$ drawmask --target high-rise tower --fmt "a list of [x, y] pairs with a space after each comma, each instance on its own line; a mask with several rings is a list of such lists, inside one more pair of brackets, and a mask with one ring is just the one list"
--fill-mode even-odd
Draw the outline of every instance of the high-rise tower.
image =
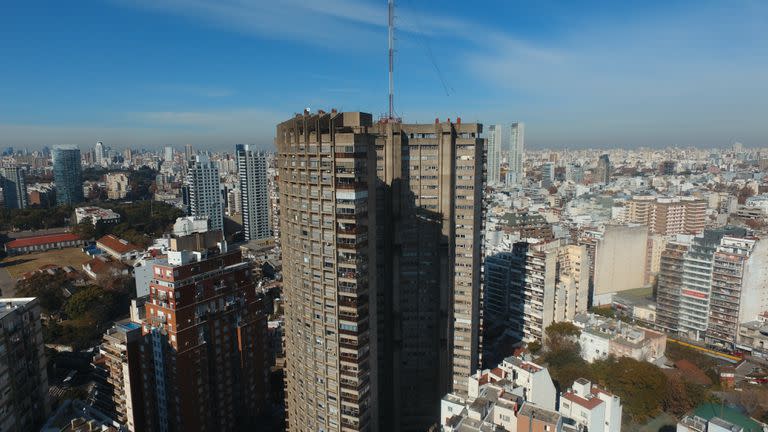
[[3, 378], [0, 382], [0, 391], [3, 396], [0, 400], [0, 419], [2, 430], [15, 431], [38, 430], [50, 412], [46, 361], [42, 330], [39, 299], [35, 298], [1, 298], [0, 303], [0, 366]]
[[4, 201], [6, 208], [19, 209], [27, 208], [27, 190], [24, 176], [24, 172], [19, 166], [11, 166], [9, 167], [3, 167], [1, 171], [2, 175], [2, 184]]
[[377, 382], [376, 313], [375, 251], [370, 242], [375, 238], [375, 214], [370, 198], [375, 195], [376, 153], [374, 145], [375, 137], [370, 131], [372, 120], [371, 114], [354, 112], [310, 114], [306, 112], [278, 125], [276, 135], [281, 241], [283, 254], [286, 354], [286, 397], [288, 431], [327, 430], [363, 431], [376, 430]]
[[375, 210], [377, 219], [376, 248], [377, 260], [379, 367], [381, 390], [379, 399], [382, 430], [426, 430], [440, 413], [434, 402], [447, 392], [466, 393], [466, 378], [478, 368], [480, 355], [480, 279], [483, 212], [482, 193], [485, 183], [485, 161], [484, 140], [480, 138], [482, 125], [458, 121], [419, 125], [388, 122], [375, 125], [377, 161], [376, 168], [379, 186], [375, 200], [369, 200], [369, 213]]
[[223, 216], [222, 201], [220, 189], [219, 171], [215, 164], [205, 155], [195, 155], [193, 159], [189, 161], [185, 183], [189, 190], [189, 212], [191, 216], [205, 217], [209, 217], [209, 226], [210, 230], [221, 230], [223, 233]]
[[95, 144], [94, 151], [94, 164], [97, 166], [104, 166], [105, 152], [103, 143], [100, 141]]
[[596, 168], [594, 172], [594, 181], [599, 184], [607, 184], [610, 182], [611, 170], [611, 165], [610, 160], [608, 154], [602, 154], [599, 158]]
[[242, 260], [241, 251], [209, 250], [201, 252], [187, 250], [169, 251], [167, 259], [152, 264], [152, 280], [149, 287], [149, 299], [146, 303], [146, 317], [141, 323], [143, 338], [140, 356], [141, 374], [131, 378], [143, 380], [145, 430], [174, 432], [189, 431], [227, 431], [258, 430], [260, 415], [265, 413], [268, 377], [268, 358], [266, 346], [266, 320], [262, 298], [256, 291], [249, 263]]
[[525, 148], [524, 139], [524, 123], [520, 122], [513, 122], [511, 126], [510, 151], [509, 154], [509, 171], [507, 175], [509, 184], [520, 184], [525, 176], [524, 168], [523, 164]]
[[58, 145], [53, 147], [52, 157], [54, 180], [56, 188], [56, 199], [58, 205], [72, 205], [84, 201], [82, 179], [82, 174], [80, 150], [75, 146]]
[[483, 212], [482, 193], [485, 183], [485, 151], [481, 124], [437, 122], [433, 125], [411, 125], [389, 120], [373, 125], [370, 113], [306, 113], [277, 126], [281, 236], [286, 317], [287, 395], [289, 430], [424, 430], [437, 420], [440, 408], [434, 403], [447, 392], [467, 393], [466, 378], [478, 368], [480, 357], [480, 280]]
[[487, 176], [488, 184], [493, 185], [500, 183], [501, 148], [503, 143], [502, 137], [503, 129], [501, 125], [491, 125], [488, 127], [487, 148]]
[[248, 145], [236, 145], [236, 152], [244, 231], [246, 240], [265, 240], [271, 237], [269, 212], [270, 208], [270, 200], [267, 185], [267, 161], [265, 153], [254, 150]]

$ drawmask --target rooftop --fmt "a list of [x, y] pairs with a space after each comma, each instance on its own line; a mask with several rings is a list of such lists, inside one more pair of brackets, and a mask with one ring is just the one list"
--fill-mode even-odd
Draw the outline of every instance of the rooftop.
[[0, 298], [0, 320], [6, 316], [13, 311], [17, 309], [21, 306], [24, 306], [33, 301], [36, 297], [25, 297], [21, 298]]
[[522, 417], [520, 416], [531, 418], [532, 416], [536, 420], [552, 424], [558, 423], [561, 417], [559, 413], [552, 411], [547, 410], [536, 406], [530, 403], [526, 402], [521, 408], [518, 413], [518, 417]]
[[696, 408], [693, 412], [693, 414], [708, 421], [716, 417], [734, 425], [742, 427], [745, 432], [762, 432], [763, 428], [759, 423], [734, 408], [719, 404], [711, 403], [706, 403]]
[[572, 392], [567, 392], [562, 395], [562, 397], [589, 410], [591, 410], [600, 405], [603, 401], [597, 397], [583, 398], [577, 395]]
[[78, 235], [71, 233], [63, 233], [61, 234], [55, 234], [38, 236], [22, 238], [10, 241], [6, 244], [6, 248], [17, 248], [40, 245], [63, 242], [80, 240]]
[[104, 236], [97, 240], [97, 244], [102, 248], [109, 249], [119, 254], [127, 253], [128, 252], [141, 250], [141, 247], [136, 245], [132, 244], [126, 240], [121, 239], [113, 235], [109, 234]]

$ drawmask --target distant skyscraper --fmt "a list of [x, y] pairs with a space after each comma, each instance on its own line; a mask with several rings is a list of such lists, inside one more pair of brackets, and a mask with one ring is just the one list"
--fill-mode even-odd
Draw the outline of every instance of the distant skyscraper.
[[490, 125], [488, 129], [487, 148], [487, 175], [488, 183], [492, 185], [497, 184], [501, 181], [500, 176], [501, 152], [503, 141], [502, 137], [503, 133], [503, 127], [500, 125]]
[[27, 190], [23, 170], [17, 166], [15, 166], [2, 168], [2, 183], [4, 200], [6, 208], [17, 209], [22, 209], [27, 207]]
[[246, 240], [262, 240], [271, 238], [269, 216], [270, 204], [267, 186], [267, 161], [265, 153], [254, 150], [248, 145], [236, 145], [236, 152], [244, 231]]
[[511, 126], [510, 151], [509, 154], [509, 171], [507, 175], [509, 185], [510, 184], [520, 184], [525, 176], [523, 163], [524, 159], [525, 146], [524, 143], [524, 123], [520, 122], [513, 122]]
[[96, 143], [94, 150], [94, 164], [98, 166], [102, 166], [104, 165], [105, 157], [105, 152], [103, 144], [100, 140], [99, 142]]
[[173, 161], [173, 149], [171, 146], [167, 146], [165, 147], [164, 148], [164, 161], [171, 162]]
[[546, 163], [542, 164], [541, 168], [542, 184], [543, 187], [549, 187], [553, 185], [555, 178], [555, 166], [551, 161]]
[[215, 164], [205, 155], [196, 155], [193, 160], [189, 161], [187, 173], [185, 181], [189, 189], [189, 211], [191, 216], [205, 217], [209, 217], [209, 225], [211, 230], [221, 230], [223, 233], [223, 216], [222, 199], [220, 189], [220, 184], [219, 171]]
[[124, 162], [128, 165], [130, 165], [132, 158], [132, 149], [129, 147], [125, 149], [123, 153]]
[[594, 182], [601, 184], [607, 184], [610, 182], [611, 170], [611, 165], [610, 160], [608, 154], [604, 154], [600, 156], [598, 161], [597, 166], [594, 172]]
[[0, 303], [0, 346], [2, 350], [0, 354], [0, 370], [3, 378], [0, 382], [0, 416], [3, 431], [21, 431], [38, 430], [49, 414], [47, 368], [43, 340], [39, 300], [35, 298], [1, 298]]
[[185, 144], [185, 161], [190, 161], [193, 155], [194, 154], [193, 149], [191, 144], [187, 144], [186, 146]]
[[75, 146], [68, 146], [60, 145], [54, 147], [52, 153], [52, 158], [54, 178], [56, 189], [56, 199], [58, 205], [71, 205], [80, 203], [84, 200], [83, 193], [81, 158], [79, 149]]

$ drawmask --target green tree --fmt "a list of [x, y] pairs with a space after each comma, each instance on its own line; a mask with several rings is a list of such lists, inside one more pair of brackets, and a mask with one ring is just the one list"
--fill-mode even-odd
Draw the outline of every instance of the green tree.
[[537, 355], [541, 350], [543, 348], [542, 344], [538, 341], [533, 341], [529, 343], [528, 342], [527, 348], [529, 352], [533, 355]]
[[69, 298], [65, 305], [64, 309], [69, 319], [87, 321], [97, 325], [100, 325], [112, 318], [119, 312], [117, 308], [119, 300], [116, 294], [94, 285], [91, 285], [79, 290]]
[[556, 322], [549, 325], [545, 330], [545, 339], [544, 343], [548, 350], [555, 351], [566, 349], [574, 350], [577, 354], [580, 350], [578, 347], [578, 338], [581, 332], [580, 329], [570, 322]]
[[16, 285], [16, 292], [22, 296], [31, 297], [38, 297], [40, 302], [41, 308], [45, 313], [50, 314], [60, 312], [65, 299], [64, 293], [64, 289], [72, 287], [71, 283], [65, 274], [58, 272], [54, 274], [50, 274], [46, 272], [42, 272], [34, 274], [28, 278], [20, 280]]

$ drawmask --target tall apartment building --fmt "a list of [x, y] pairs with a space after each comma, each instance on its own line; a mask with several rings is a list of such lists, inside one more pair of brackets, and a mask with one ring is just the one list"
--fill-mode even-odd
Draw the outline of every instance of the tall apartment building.
[[271, 238], [270, 219], [269, 221], [270, 203], [267, 186], [267, 163], [266, 154], [255, 150], [248, 145], [236, 145], [236, 151], [240, 196], [244, 232], [246, 240], [265, 240]]
[[610, 160], [608, 154], [604, 154], [600, 156], [595, 169], [593, 179], [595, 183], [602, 184], [607, 184], [610, 182], [611, 170], [611, 165]]
[[643, 224], [648, 226], [651, 234], [669, 235], [678, 234], [698, 234], [704, 230], [706, 219], [707, 200], [690, 197], [670, 197], [636, 196], [626, 203], [626, 209], [625, 218], [626, 222]]
[[185, 161], [190, 161], [195, 154], [195, 153], [191, 144], [186, 144], [185, 147]]
[[507, 175], [507, 184], [520, 184], [525, 176], [524, 165], [524, 154], [525, 150], [524, 137], [524, 123], [520, 122], [513, 122], [510, 128], [511, 134], [509, 156], [509, 171]]
[[278, 125], [276, 135], [281, 243], [283, 250], [283, 269], [285, 314], [287, 427], [289, 431], [323, 430], [330, 431], [376, 431], [377, 409], [377, 343], [375, 251], [368, 241], [375, 239], [376, 214], [371, 198], [376, 194], [376, 167], [375, 135], [371, 132], [372, 116], [365, 113], [321, 113], [315, 114], [305, 113]]
[[4, 201], [6, 208], [17, 209], [23, 209], [27, 207], [27, 191], [23, 169], [17, 166], [2, 167], [1, 176]]
[[3, 378], [0, 383], [0, 431], [22, 431], [39, 429], [49, 414], [50, 408], [48, 398], [48, 381], [40, 315], [39, 299], [34, 298], [1, 298], [0, 303], [0, 374]]
[[731, 350], [735, 349], [736, 339], [740, 323], [752, 321], [768, 308], [768, 282], [764, 275], [764, 270], [768, 265], [768, 243], [754, 238], [741, 238], [724, 236], [713, 257], [709, 318], [706, 339], [708, 344]]
[[555, 167], [553, 162], [547, 162], [541, 165], [541, 183], [542, 187], [549, 187], [553, 185], [555, 180]]
[[98, 389], [98, 395], [94, 405], [102, 412], [113, 420], [124, 425], [131, 432], [145, 430], [144, 403], [144, 390], [141, 375], [140, 347], [142, 342], [142, 326], [134, 322], [127, 321], [117, 323], [104, 333], [98, 354], [94, 362], [97, 373], [102, 379], [97, 381]]
[[140, 354], [141, 371], [138, 379], [142, 379], [145, 423], [142, 429], [152, 431], [237, 431], [259, 427], [259, 418], [266, 410], [269, 371], [263, 298], [256, 291], [249, 262], [243, 260], [240, 251], [208, 251], [170, 250], [166, 259], [152, 262], [152, 278], [149, 285], [149, 298], [145, 304], [146, 315], [141, 323], [143, 339]]
[[106, 161], [105, 154], [104, 144], [100, 141], [95, 144], [94, 151], [94, 161], [93, 161], [96, 166], [104, 166]]
[[114, 173], [107, 173], [105, 176], [105, 180], [108, 198], [116, 200], [125, 198], [129, 189], [129, 179], [127, 174], [122, 172], [116, 172]]
[[429, 124], [380, 123], [374, 126], [378, 135], [376, 143], [378, 188], [375, 205], [378, 230], [376, 234], [380, 341], [379, 362], [381, 381], [393, 384], [381, 387], [382, 430], [425, 430], [439, 414], [433, 402], [449, 391], [459, 394], [466, 394], [466, 378], [479, 367], [481, 348], [480, 341], [482, 230], [484, 220], [482, 194], [485, 183], [485, 152], [481, 124], [463, 123], [458, 118], [456, 122], [437, 122]]
[[189, 163], [185, 183], [188, 188], [189, 200], [189, 212], [191, 216], [202, 217], [208, 217], [210, 230], [219, 230], [223, 232], [223, 214], [222, 199], [220, 189], [220, 184], [219, 171], [215, 164], [205, 155], [195, 155], [193, 159]]
[[757, 239], [745, 237], [746, 231], [740, 228], [723, 228], [714, 230], [705, 230], [702, 236], [696, 237], [689, 242], [670, 242], [662, 256], [658, 287], [657, 323], [668, 332], [732, 350], [738, 333], [738, 324], [756, 319], [757, 315], [768, 307], [768, 282], [760, 277], [761, 270], [768, 262], [768, 248]]
[[164, 148], [163, 159], [165, 162], [169, 162], [169, 163], [173, 162], [173, 156], [174, 154], [173, 147], [169, 146], [165, 146]]
[[[572, 320], [575, 315], [587, 311], [589, 296], [589, 256], [586, 246], [563, 244], [559, 241], [537, 243], [519, 242], [514, 244], [511, 251], [486, 257], [485, 298], [485, 316], [488, 328], [501, 321], [506, 333], [526, 342], [541, 341], [545, 328], [554, 322]], [[490, 347], [492, 341], [483, 341]]]
[[665, 250], [661, 253], [659, 272], [657, 276], [657, 294], [656, 298], [657, 304], [656, 324], [668, 333], [676, 332], [679, 327], [679, 316], [680, 300], [682, 281], [682, 274], [685, 255], [688, 250], [690, 245], [685, 243], [671, 241], [666, 244]]
[[[644, 287], [645, 281], [648, 241], [648, 230], [646, 226], [640, 225], [607, 225], [600, 231], [590, 233], [593, 244], [590, 248], [594, 247], [594, 262], [591, 299], [591, 305], [610, 304], [614, 294], [629, 290]], [[625, 263], [637, 263], [632, 266], [626, 266]]]
[[466, 379], [478, 366], [480, 342], [480, 270], [482, 222], [482, 192], [485, 176], [482, 125], [445, 122], [432, 125], [374, 124], [369, 113], [302, 114], [277, 126], [280, 214], [286, 306], [287, 399], [290, 429], [363, 430], [424, 430], [437, 419], [438, 409], [433, 402], [449, 391], [466, 392]]
[[80, 150], [75, 146], [59, 145], [53, 147], [52, 153], [52, 159], [54, 179], [56, 190], [56, 197], [57, 205], [73, 205], [84, 201], [83, 187], [82, 182], [82, 172]]
[[501, 182], [500, 176], [501, 158], [501, 150], [503, 143], [503, 127], [500, 125], [491, 125], [488, 127], [487, 146], [487, 177], [489, 185], [494, 185]]

